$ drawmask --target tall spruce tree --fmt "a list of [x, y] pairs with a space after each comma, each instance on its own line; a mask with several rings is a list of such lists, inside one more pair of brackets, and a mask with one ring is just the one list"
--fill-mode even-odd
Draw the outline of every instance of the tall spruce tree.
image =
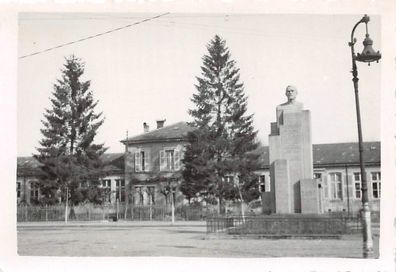
[[201, 77], [197, 77], [198, 84], [196, 86], [197, 91], [193, 96], [192, 101], [196, 106], [188, 112], [195, 119], [191, 124], [196, 129], [188, 135], [189, 144], [186, 149], [184, 160], [183, 180], [180, 189], [188, 197], [201, 196], [206, 198], [219, 200], [220, 212], [225, 213], [224, 200], [239, 200], [247, 202], [258, 197], [258, 191], [257, 178], [253, 171], [257, 169], [258, 155], [251, 152], [257, 148], [256, 137], [257, 132], [253, 127], [253, 115], [247, 115], [247, 98], [244, 93], [243, 83], [240, 82], [239, 70], [231, 57], [225, 41], [216, 35], [207, 46], [208, 54], [204, 56]]
[[62, 72], [62, 76], [54, 85], [53, 97], [51, 99], [52, 108], [45, 110], [43, 124], [44, 128], [41, 129], [42, 137], [38, 151], [34, 156], [41, 164], [42, 175], [41, 184], [41, 190], [45, 196], [43, 200], [48, 203], [55, 203], [60, 196], [65, 200], [77, 203], [86, 199], [96, 202], [100, 201], [100, 191], [97, 186], [102, 173], [103, 165], [100, 157], [106, 150], [102, 144], [94, 144], [94, 138], [103, 122], [102, 113], [95, 114], [95, 108], [98, 102], [94, 100], [92, 90], [90, 90], [90, 81], [82, 81], [81, 77], [84, 72], [84, 63], [73, 55], [66, 59]]

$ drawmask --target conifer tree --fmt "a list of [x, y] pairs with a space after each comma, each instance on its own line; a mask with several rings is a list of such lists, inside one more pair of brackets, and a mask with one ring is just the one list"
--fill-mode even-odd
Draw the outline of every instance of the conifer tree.
[[199, 195], [205, 197], [214, 197], [219, 200], [220, 212], [224, 213], [224, 199], [234, 200], [249, 201], [258, 196], [256, 177], [253, 172], [257, 167], [258, 155], [251, 152], [257, 148], [256, 137], [257, 132], [253, 127], [253, 115], [247, 115], [247, 98], [245, 94], [243, 85], [240, 81], [239, 70], [236, 66], [236, 62], [232, 60], [225, 41], [216, 35], [207, 46], [208, 54], [204, 56], [201, 76], [197, 77], [196, 92], [191, 99], [195, 107], [188, 112], [193, 118], [192, 126], [196, 128], [188, 137], [189, 144], [185, 152], [184, 163], [185, 167], [183, 173], [184, 180], [181, 185], [181, 190], [184, 194], [193, 195]]
[[41, 129], [42, 137], [38, 151], [34, 156], [41, 164], [42, 175], [41, 184], [41, 190], [45, 196], [44, 201], [51, 203], [56, 202], [59, 196], [64, 200], [70, 200], [74, 204], [86, 199], [97, 202], [100, 198], [97, 186], [102, 172], [103, 164], [100, 157], [106, 150], [102, 144], [94, 144], [94, 138], [103, 122], [102, 113], [95, 113], [95, 108], [98, 102], [94, 100], [92, 90], [90, 90], [90, 81], [82, 81], [81, 77], [84, 72], [84, 63], [73, 55], [66, 59], [62, 72], [62, 76], [54, 85], [51, 101], [51, 108], [45, 110], [44, 118], [41, 123], [45, 126]]

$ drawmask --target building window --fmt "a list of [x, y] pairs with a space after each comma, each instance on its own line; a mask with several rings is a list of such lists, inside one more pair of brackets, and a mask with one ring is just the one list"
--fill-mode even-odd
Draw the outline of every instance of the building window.
[[373, 198], [376, 199], [380, 198], [381, 196], [381, 173], [379, 172], [372, 172], [371, 175], [372, 186], [372, 190]]
[[135, 153], [135, 171], [138, 172], [145, 172], [149, 171], [149, 152], [145, 150], [137, 150]]
[[360, 199], [361, 197], [361, 179], [360, 174], [361, 173], [357, 172], [353, 174], [354, 184], [355, 198]]
[[341, 173], [331, 173], [329, 174], [330, 180], [331, 195], [332, 199], [342, 199], [342, 177]]
[[265, 187], [265, 175], [260, 175], [259, 178], [259, 192], [266, 192]]
[[319, 172], [315, 173], [314, 174], [314, 179], [316, 179], [319, 183], [323, 189], [324, 195], [323, 197], [326, 199], [330, 198], [329, 197], [329, 188], [327, 178], [323, 179], [323, 173], [317, 173]]
[[151, 205], [155, 205], [155, 186], [147, 186], [147, 193], [149, 197], [149, 204]]
[[372, 181], [380, 181], [381, 179], [381, 173], [379, 172], [373, 172], [372, 171], [371, 176]]
[[180, 151], [176, 149], [166, 149], [160, 151], [160, 171], [176, 171], [180, 170]]
[[314, 173], [314, 179], [321, 181], [322, 181], [322, 173]]
[[145, 200], [144, 193], [144, 188], [141, 186], [135, 186], [135, 190], [137, 194], [137, 197], [135, 201], [135, 204], [140, 205], [144, 205], [144, 198]]
[[119, 200], [121, 202], [125, 202], [126, 195], [125, 186], [125, 180], [123, 179], [116, 179], [116, 200]]
[[103, 202], [106, 202], [111, 203], [111, 180], [109, 179], [106, 179], [102, 180], [101, 189], [102, 187], [102, 196]]
[[166, 161], [166, 165], [168, 170], [174, 170], [174, 150], [167, 150], [165, 151]]
[[141, 171], [142, 171], [144, 172], [146, 168], [145, 165], [146, 167], [145, 160], [145, 152], [143, 151], [140, 152], [141, 162]]
[[17, 182], [16, 187], [17, 194], [17, 198], [20, 198], [21, 194], [21, 182]]
[[271, 191], [270, 186], [270, 181], [266, 179], [265, 175], [260, 175], [259, 178], [259, 192], [269, 192]]
[[109, 179], [104, 179], [106, 180], [102, 180], [102, 188], [111, 188], [111, 180]]
[[31, 183], [30, 194], [31, 200], [36, 200], [36, 202], [39, 198], [39, 188], [38, 183], [34, 182]]
[[234, 176], [230, 175], [224, 177], [224, 181], [227, 183], [234, 184]]

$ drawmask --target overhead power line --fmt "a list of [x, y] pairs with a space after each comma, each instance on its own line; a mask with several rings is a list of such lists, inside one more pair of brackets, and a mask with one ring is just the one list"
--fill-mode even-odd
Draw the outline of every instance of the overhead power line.
[[66, 43], [43, 50], [26, 55], [20, 56], [19, 59], [21, 59], [40, 54], [46, 52], [63, 47], [73, 44], [91, 39], [118, 31], [127, 28], [149, 21], [153, 20], [166, 15], [171, 14], [168, 12], [163, 14], [162, 14], [152, 17], [130, 24], [120, 27], [103, 32], [93, 35], [70, 42]]

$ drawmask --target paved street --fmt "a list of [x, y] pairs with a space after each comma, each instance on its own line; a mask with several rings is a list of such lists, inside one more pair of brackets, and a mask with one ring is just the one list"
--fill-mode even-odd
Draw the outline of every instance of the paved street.
[[[207, 235], [205, 222], [178, 222], [172, 227], [169, 222], [114, 222], [78, 223], [72, 222], [66, 226], [62, 223], [27, 223], [18, 225], [18, 255], [48, 256], [164, 256], [197, 257], [340, 257], [361, 258], [362, 239], [360, 235], [348, 235], [339, 240], [331, 239], [281, 239], [277, 240], [271, 239], [255, 239], [249, 238], [237, 239], [220, 235]], [[378, 235], [375, 235], [375, 254], [378, 255]]]

